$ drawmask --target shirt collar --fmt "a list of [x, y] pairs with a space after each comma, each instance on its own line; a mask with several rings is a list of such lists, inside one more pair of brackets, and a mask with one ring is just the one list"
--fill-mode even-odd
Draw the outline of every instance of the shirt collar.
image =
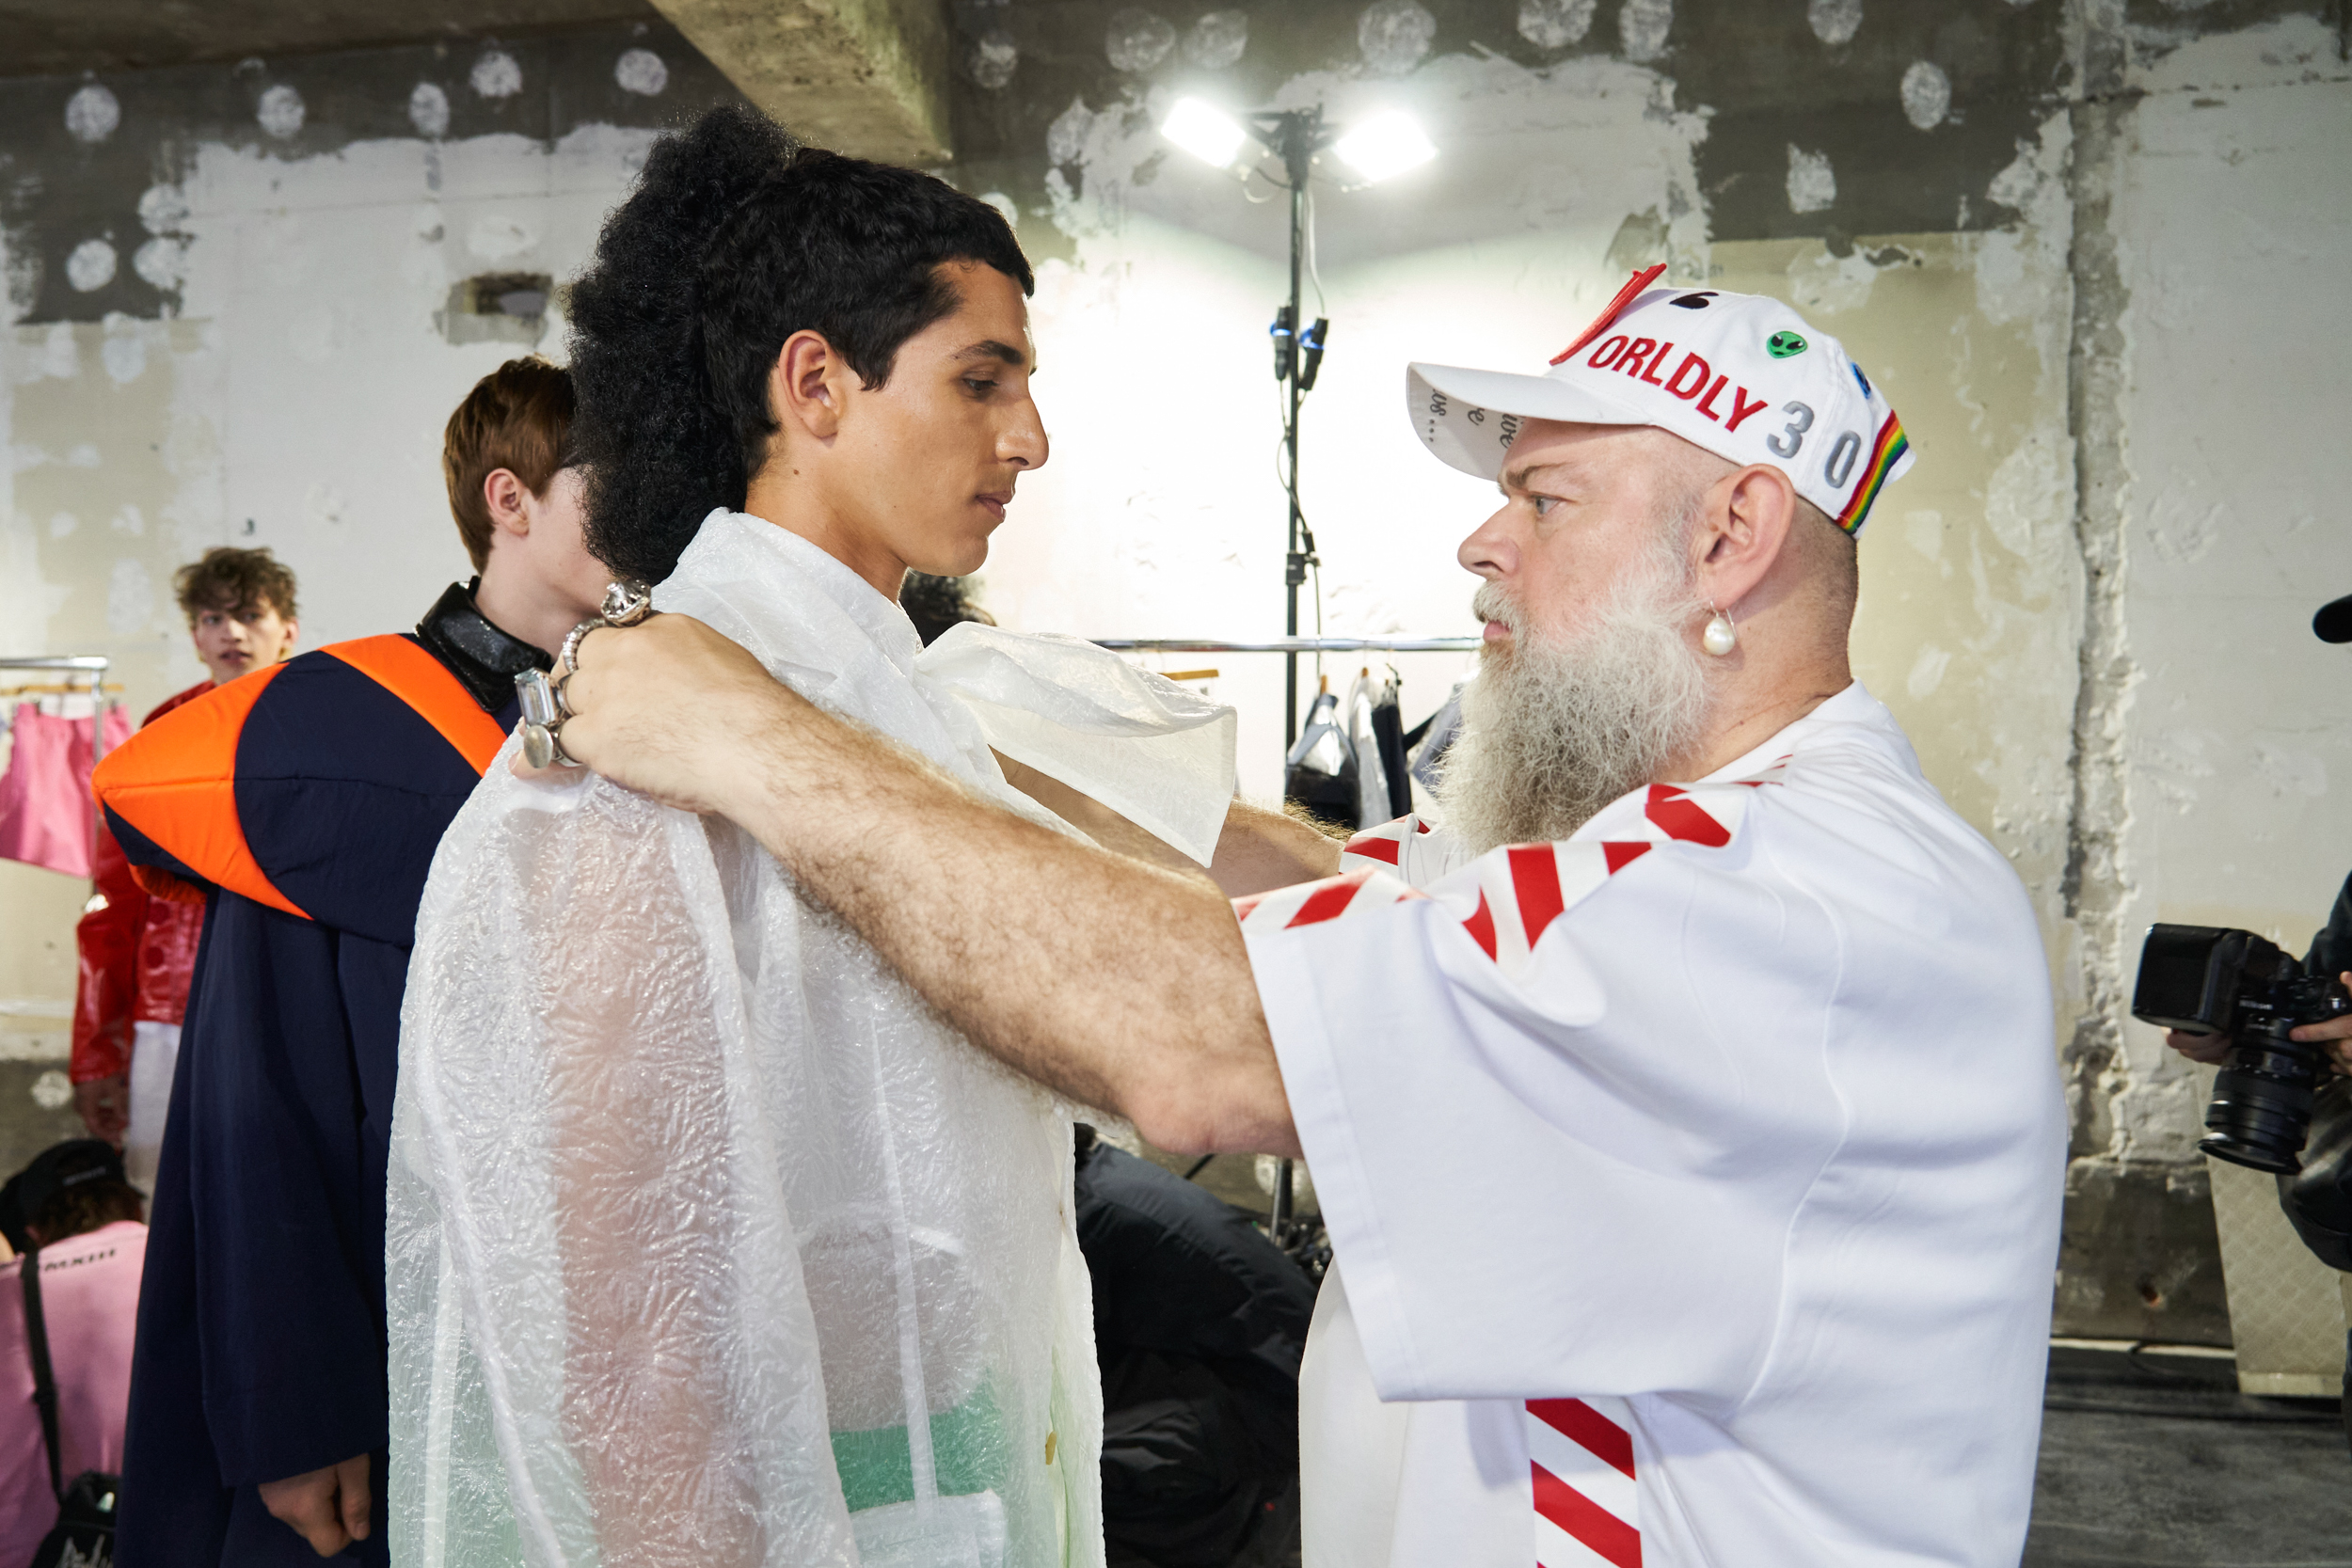
[[495, 715], [515, 700], [514, 678], [528, 669], [549, 670], [553, 661], [543, 650], [511, 636], [483, 616], [474, 602], [480, 580], [478, 577], [464, 585], [451, 584], [417, 626], [417, 638], [453, 672], [483, 709]]
[[[812, 582], [865, 632], [900, 673], [911, 677], [923, 644], [911, 621], [896, 602], [882, 595], [856, 572], [816, 545], [783, 527], [748, 514], [729, 514], [723, 521], [737, 528], [758, 547], [775, 554]], [[720, 518], [705, 522], [706, 530]]]

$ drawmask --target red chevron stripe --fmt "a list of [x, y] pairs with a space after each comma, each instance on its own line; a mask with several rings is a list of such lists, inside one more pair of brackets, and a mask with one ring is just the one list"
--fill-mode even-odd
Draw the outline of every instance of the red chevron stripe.
[[1378, 837], [1368, 834], [1359, 834], [1345, 845], [1344, 852], [1351, 855], [1375, 860], [1393, 865], [1400, 864], [1401, 842], [1394, 839]]
[[1652, 784], [1644, 815], [1674, 839], [1718, 847], [1729, 844], [1731, 835], [1722, 824], [1689, 799], [1684, 792], [1670, 785]]
[[1630, 1479], [1635, 1477], [1635, 1463], [1629, 1432], [1579, 1399], [1529, 1400], [1527, 1407], [1531, 1414]]
[[1553, 849], [1549, 844], [1512, 847], [1505, 852], [1526, 943], [1531, 950], [1549, 925], [1563, 912], [1565, 902], [1558, 873], [1558, 863]]
[[1372, 873], [1368, 868], [1329, 879], [1318, 885], [1284, 927], [1290, 928], [1331, 920], [1343, 913]]
[[1494, 918], [1484, 891], [1481, 890], [1477, 911], [1464, 923], [1464, 928], [1490, 960], [1497, 958], [1498, 947]]
[[1628, 842], [1607, 841], [1601, 845], [1608, 872], [1613, 875], [1626, 865], [1648, 851], [1653, 846], [1646, 842]]
[[1538, 1464], [1531, 1464], [1536, 1513], [1617, 1568], [1639, 1568], [1642, 1560], [1639, 1530], [1598, 1506]]

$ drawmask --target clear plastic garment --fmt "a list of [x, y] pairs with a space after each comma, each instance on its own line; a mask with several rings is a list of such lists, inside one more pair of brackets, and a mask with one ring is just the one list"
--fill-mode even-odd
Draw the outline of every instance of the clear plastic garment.
[[[775, 860], [732, 824], [667, 809], [591, 776], [523, 782], [501, 759], [443, 839], [421, 911], [404, 1017], [388, 1229], [392, 1554], [405, 1565], [857, 1564], [874, 1568], [1024, 1568], [1100, 1564], [1100, 1402], [1085, 1269], [1073, 1233], [1068, 1108], [987, 1058], [928, 1009], [852, 931], [802, 896]], [[963, 625], [925, 651], [898, 609], [816, 546], [757, 519], [714, 512], [656, 601], [710, 623], [813, 701], [890, 736], [1028, 819], [1062, 826], [1003, 782], [992, 747], [1094, 797], [1205, 863], [1233, 792], [1233, 715], [1087, 643]]]

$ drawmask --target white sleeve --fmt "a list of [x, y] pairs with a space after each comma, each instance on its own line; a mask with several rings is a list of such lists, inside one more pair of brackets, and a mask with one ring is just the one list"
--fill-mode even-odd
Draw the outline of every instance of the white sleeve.
[[1795, 1214], [1838, 1145], [1843, 1121], [1822, 1061], [1826, 1013], [1837, 983], [1836, 941], [1825, 913], [1775, 879], [1747, 875], [1754, 846], [1561, 844], [1497, 850], [1422, 895], [1372, 869], [1243, 908], [1245, 935], [1295, 1120], [1383, 1399], [1538, 1398], [1661, 1391], [1731, 1402], [1754, 1384], [1775, 1329], [1783, 1252]]

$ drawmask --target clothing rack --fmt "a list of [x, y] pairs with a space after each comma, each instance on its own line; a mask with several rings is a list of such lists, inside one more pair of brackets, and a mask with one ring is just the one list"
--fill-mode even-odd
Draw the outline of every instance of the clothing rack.
[[[1460, 636], [1412, 638], [1312, 638], [1286, 637], [1268, 641], [1242, 641], [1216, 639], [1092, 639], [1097, 645], [1111, 651], [1143, 653], [1271, 653], [1287, 655], [1371, 652], [1472, 652], [1482, 647], [1483, 638]], [[1285, 1156], [1279, 1161], [1267, 1227], [1271, 1239], [1287, 1252], [1304, 1236], [1293, 1216], [1294, 1162]], [[1208, 1162], [1205, 1157], [1192, 1166], [1187, 1178], [1198, 1175]]]
[[1210, 639], [1092, 639], [1096, 645], [1118, 652], [1214, 652], [1305, 654], [1354, 652], [1469, 652], [1478, 650], [1484, 639], [1476, 637], [1393, 638], [1371, 639], [1287, 637], [1269, 641], [1242, 641]]
[[[61, 656], [52, 657], [0, 657], [0, 672], [12, 671], [50, 672], [73, 676], [87, 676], [87, 690], [93, 700], [92, 727], [92, 766], [106, 753], [104, 732], [106, 677], [112, 663], [106, 656]], [[99, 829], [97, 815], [92, 813], [92, 842], [94, 857]], [[73, 690], [72, 682], [59, 683]]]

